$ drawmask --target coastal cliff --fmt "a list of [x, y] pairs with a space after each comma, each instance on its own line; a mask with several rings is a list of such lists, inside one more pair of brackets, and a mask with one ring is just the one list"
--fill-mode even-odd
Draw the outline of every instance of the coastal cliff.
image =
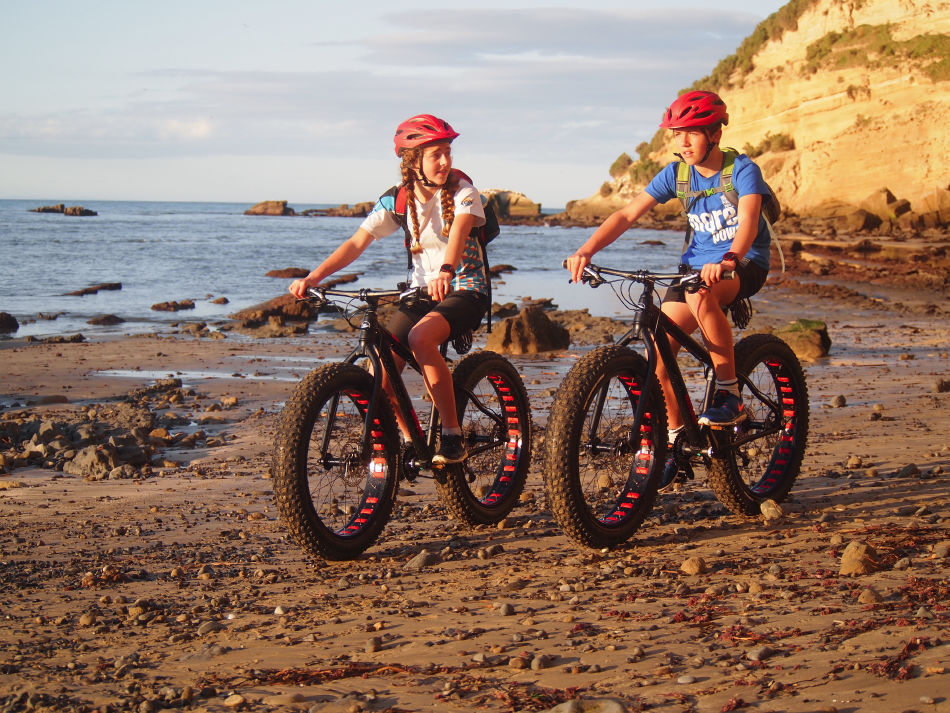
[[[950, 8], [948, 0], [793, 0], [758, 26], [736, 51], [690, 88], [716, 90], [726, 100], [731, 118], [722, 142], [754, 156], [788, 213], [823, 218], [841, 216], [865, 206], [868, 198], [890, 189], [893, 227], [916, 229], [950, 224], [947, 158], [950, 153]], [[568, 213], [576, 218], [603, 216], [627, 202], [661, 166], [674, 159], [668, 133], [661, 131], [637, 147], [637, 162], [623, 155], [611, 169], [612, 178], [591, 197], [569, 203]], [[665, 107], [656, 106], [657, 121]]]

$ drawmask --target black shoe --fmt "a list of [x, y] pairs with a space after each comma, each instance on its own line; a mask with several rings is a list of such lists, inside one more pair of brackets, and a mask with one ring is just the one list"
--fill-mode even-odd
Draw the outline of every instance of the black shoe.
[[666, 492], [672, 489], [675, 484], [680, 484], [685, 483], [687, 479], [693, 477], [691, 465], [687, 464], [681, 467], [672, 456], [667, 459], [662, 476], [657, 492]]
[[457, 463], [464, 461], [467, 456], [467, 452], [461, 435], [443, 434], [441, 438], [440, 448], [434, 456], [431, 463], [436, 466], [442, 466]]

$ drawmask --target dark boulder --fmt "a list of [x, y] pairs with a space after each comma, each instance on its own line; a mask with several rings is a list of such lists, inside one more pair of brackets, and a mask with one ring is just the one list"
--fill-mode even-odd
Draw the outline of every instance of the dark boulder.
[[19, 322], [14, 316], [6, 312], [0, 311], [0, 332], [10, 333], [11, 332], [16, 332], [19, 328]]
[[67, 293], [66, 296], [83, 296], [96, 293], [101, 290], [113, 291], [122, 289], [122, 282], [116, 282], [114, 283], [102, 283]]
[[567, 348], [570, 344], [570, 336], [568, 330], [552, 321], [542, 310], [536, 307], [529, 307], [524, 309], [515, 317], [508, 318], [494, 326], [488, 337], [486, 348], [500, 353], [517, 354], [530, 354]]
[[306, 277], [309, 273], [309, 271], [302, 268], [290, 267], [291, 268], [277, 269], [269, 271], [264, 276], [285, 279], [293, 279]]
[[124, 323], [125, 320], [113, 314], [107, 314], [92, 318], [87, 321], [87, 324], [99, 326], [110, 326]]

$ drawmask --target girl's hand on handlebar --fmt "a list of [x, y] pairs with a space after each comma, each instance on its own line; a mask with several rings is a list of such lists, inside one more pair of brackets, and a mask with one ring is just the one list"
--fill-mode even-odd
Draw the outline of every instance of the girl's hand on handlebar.
[[590, 264], [590, 260], [587, 256], [576, 253], [565, 259], [564, 265], [571, 274], [571, 281], [575, 283], [580, 283], [585, 267]]
[[310, 274], [306, 277], [294, 280], [289, 286], [288, 291], [298, 299], [305, 299], [309, 297], [307, 290], [320, 284], [320, 280], [312, 280]]
[[451, 291], [451, 285], [452, 277], [447, 273], [440, 272], [437, 277], [428, 282], [428, 288], [429, 296], [434, 300], [438, 302], [442, 301]]

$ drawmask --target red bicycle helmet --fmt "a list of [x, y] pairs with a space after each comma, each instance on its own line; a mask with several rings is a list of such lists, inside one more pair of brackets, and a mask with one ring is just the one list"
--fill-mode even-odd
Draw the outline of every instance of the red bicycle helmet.
[[437, 141], [453, 141], [458, 135], [447, 122], [430, 114], [420, 114], [406, 120], [398, 126], [394, 137], [395, 151], [398, 156], [402, 149], [413, 148]]
[[719, 123], [728, 125], [728, 115], [725, 104], [717, 94], [707, 91], [692, 91], [679, 96], [667, 109], [659, 126], [667, 129], [698, 128], [704, 127]]

